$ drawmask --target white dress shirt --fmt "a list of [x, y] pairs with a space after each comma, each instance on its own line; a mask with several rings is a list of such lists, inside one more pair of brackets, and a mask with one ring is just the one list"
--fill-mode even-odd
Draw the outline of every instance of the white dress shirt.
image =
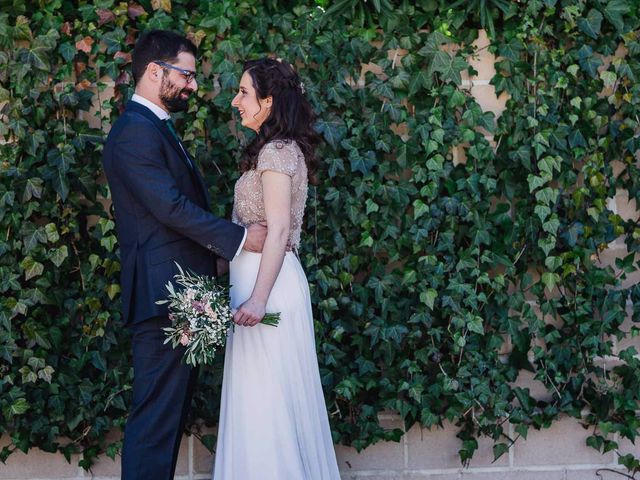
[[[165, 110], [149, 100], [145, 98], [140, 95], [134, 93], [130, 100], [145, 106], [150, 109], [159, 119], [163, 121], [170, 118], [170, 114]], [[235, 255], [236, 256], [240, 253], [246, 240], [247, 234], [247, 230], [245, 227], [243, 238]], [[181, 143], [180, 145], [186, 156], [186, 152], [184, 152], [184, 148]]]

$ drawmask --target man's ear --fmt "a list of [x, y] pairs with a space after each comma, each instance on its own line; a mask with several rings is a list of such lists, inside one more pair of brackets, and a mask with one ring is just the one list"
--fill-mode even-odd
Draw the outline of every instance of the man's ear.
[[162, 68], [158, 65], [155, 63], [151, 62], [147, 65], [146, 69], [146, 73], [148, 76], [150, 81], [154, 82], [158, 82], [161, 81], [162, 77]]

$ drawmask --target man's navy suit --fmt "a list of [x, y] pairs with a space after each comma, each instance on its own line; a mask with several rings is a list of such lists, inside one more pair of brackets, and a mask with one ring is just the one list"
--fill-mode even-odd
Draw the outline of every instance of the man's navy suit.
[[149, 109], [141, 104], [131, 101], [110, 131], [103, 153], [103, 162], [110, 188], [114, 209], [121, 261], [121, 296], [124, 321], [131, 328], [134, 374], [133, 400], [126, 427], [122, 463], [122, 478], [126, 480], [161, 480], [173, 478], [180, 441], [192, 395], [197, 372], [180, 361], [185, 350], [165, 345], [162, 328], [169, 325], [166, 305], [157, 305], [156, 301], [167, 297], [166, 284], [178, 272], [175, 263], [200, 274], [215, 275], [216, 254], [231, 261], [242, 242], [245, 229], [210, 213], [208, 191], [197, 168], [165, 123]]

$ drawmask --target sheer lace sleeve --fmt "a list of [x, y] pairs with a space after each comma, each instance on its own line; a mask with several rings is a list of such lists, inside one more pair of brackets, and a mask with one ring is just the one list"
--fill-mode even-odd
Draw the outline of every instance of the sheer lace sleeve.
[[256, 170], [261, 173], [267, 170], [285, 174], [292, 177], [294, 176], [298, 167], [299, 158], [298, 155], [298, 150], [292, 142], [274, 141], [265, 145], [259, 153]]

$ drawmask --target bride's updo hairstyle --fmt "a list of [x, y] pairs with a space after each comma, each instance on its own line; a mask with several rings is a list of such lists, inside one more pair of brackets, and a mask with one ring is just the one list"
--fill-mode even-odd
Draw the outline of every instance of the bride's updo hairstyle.
[[251, 78], [257, 97], [262, 100], [272, 95], [272, 107], [269, 115], [260, 127], [259, 131], [256, 136], [245, 148], [240, 164], [240, 170], [244, 172], [256, 168], [258, 154], [264, 145], [273, 140], [292, 140], [296, 141], [304, 155], [307, 166], [309, 181], [315, 183], [315, 175], [318, 168], [318, 161], [315, 155], [315, 149], [320, 142], [320, 138], [313, 128], [315, 117], [311, 104], [304, 95], [304, 87], [298, 75], [290, 64], [282, 60], [266, 58], [244, 62], [243, 73], [247, 72]]

